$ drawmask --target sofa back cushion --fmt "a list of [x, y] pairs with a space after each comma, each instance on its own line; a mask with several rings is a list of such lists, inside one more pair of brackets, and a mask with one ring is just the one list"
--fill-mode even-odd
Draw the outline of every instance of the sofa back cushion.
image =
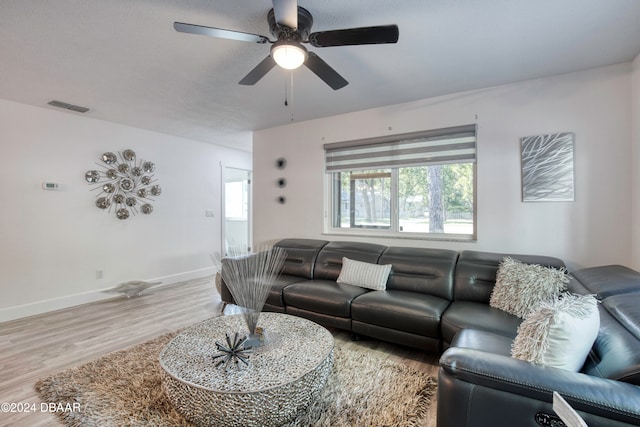
[[525, 255], [498, 253], [475, 251], [463, 251], [460, 255], [456, 267], [454, 278], [454, 300], [479, 302], [489, 304], [492, 291], [496, 281], [496, 276], [499, 265], [506, 256], [528, 264], [538, 264], [546, 267], [559, 268], [564, 268], [566, 264], [561, 260], [553, 257], [534, 255]]
[[358, 242], [333, 241], [328, 243], [322, 248], [318, 254], [314, 268], [313, 278], [317, 280], [336, 280], [338, 277], [342, 268], [342, 258], [345, 257], [353, 260], [376, 264], [380, 256], [386, 248], [386, 246], [374, 244]]
[[[640, 386], [640, 338], [637, 334], [640, 323], [640, 319], [638, 307], [640, 307], [640, 294], [632, 295], [627, 294], [613, 297], [623, 299], [625, 304], [632, 309], [627, 313], [626, 326], [610, 313], [607, 307], [608, 303], [617, 305], [620, 301], [605, 301], [599, 306], [600, 312], [600, 330], [582, 371], [590, 375], [626, 382]], [[635, 311], [635, 328], [628, 329], [629, 323], [629, 318]], [[618, 317], [625, 307], [618, 307]]]
[[586, 268], [572, 272], [572, 276], [578, 280], [589, 293], [593, 293], [601, 300], [611, 296], [629, 293], [640, 293], [640, 273], [627, 267], [620, 265], [607, 265], [601, 266]]
[[594, 294], [601, 301], [599, 305], [601, 322], [599, 333], [583, 368], [583, 372], [593, 375], [640, 385], [640, 274], [636, 271], [620, 265], [607, 265], [582, 269], [572, 272], [573, 279], [569, 284], [570, 291], [585, 294]]
[[401, 247], [388, 247], [381, 256], [377, 263], [392, 265], [391, 273], [387, 284], [387, 290], [400, 290], [423, 293], [437, 296], [449, 300], [453, 299], [453, 275], [458, 257], [458, 252], [450, 250]]
[[286, 258], [283, 266], [282, 275], [298, 276], [305, 279], [313, 279], [313, 275], [314, 267], [318, 253], [329, 242], [324, 240], [306, 239], [284, 239], [273, 245], [281, 248], [286, 251]]

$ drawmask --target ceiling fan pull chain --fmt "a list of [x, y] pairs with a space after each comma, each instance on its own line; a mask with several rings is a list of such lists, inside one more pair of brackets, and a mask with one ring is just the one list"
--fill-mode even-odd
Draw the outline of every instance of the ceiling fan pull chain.
[[284, 101], [284, 105], [286, 108], [289, 104], [288, 103], [288, 91], [287, 84], [287, 80], [285, 77], [284, 90], [285, 97]]
[[290, 89], [291, 109], [291, 117], [290, 121], [294, 122], [294, 110], [293, 112], [294, 95], [293, 74], [293, 70], [291, 70], [290, 73], [290, 82], [291, 86]]

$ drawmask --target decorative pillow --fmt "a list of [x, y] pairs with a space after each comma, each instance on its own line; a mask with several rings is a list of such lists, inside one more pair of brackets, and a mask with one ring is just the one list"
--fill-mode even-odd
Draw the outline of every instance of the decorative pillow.
[[370, 289], [375, 290], [385, 290], [388, 277], [392, 268], [392, 264], [383, 265], [368, 263], [354, 260], [344, 257], [342, 259], [342, 268], [336, 283], [348, 284]]
[[528, 313], [538, 306], [540, 302], [554, 300], [566, 289], [566, 284], [569, 280], [565, 268], [561, 270], [534, 264], [523, 263], [510, 257], [505, 257], [498, 268], [496, 280], [490, 299], [490, 306], [526, 319]]
[[538, 364], [560, 368], [576, 372], [581, 369], [598, 335], [600, 323], [598, 308], [598, 302], [594, 295], [585, 295], [565, 294], [563, 297], [551, 302], [544, 302], [525, 319], [520, 325], [511, 350], [512, 357]]

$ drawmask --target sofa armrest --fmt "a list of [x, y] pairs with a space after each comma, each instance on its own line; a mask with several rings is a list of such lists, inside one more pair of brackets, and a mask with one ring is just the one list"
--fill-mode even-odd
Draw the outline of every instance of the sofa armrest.
[[225, 303], [232, 304], [236, 304], [236, 303], [226, 283], [222, 277], [220, 279], [220, 292], [221, 300]]
[[[469, 399], [483, 399], [479, 395], [485, 391], [491, 395], [491, 408], [485, 407], [483, 411], [499, 413], [509, 405], [520, 405], [519, 413], [530, 421], [541, 408], [550, 409], [552, 402], [552, 394], [555, 390], [566, 399], [568, 403], [589, 421], [614, 420], [623, 424], [640, 425], [640, 387], [630, 384], [555, 368], [536, 365], [506, 356], [473, 349], [453, 347], [447, 350], [440, 359], [440, 376], [443, 380], [442, 385], [449, 388], [438, 391], [439, 406], [447, 407], [447, 393], [451, 393], [451, 398], [459, 399], [461, 394], [451, 389], [464, 383], [472, 385], [474, 396], [470, 391], [468, 395]], [[523, 412], [523, 407], [531, 409]]]

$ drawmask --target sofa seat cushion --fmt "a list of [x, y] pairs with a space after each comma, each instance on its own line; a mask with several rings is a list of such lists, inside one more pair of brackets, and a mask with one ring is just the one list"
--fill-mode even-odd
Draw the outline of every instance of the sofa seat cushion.
[[295, 283], [307, 280], [300, 277], [289, 275], [283, 274], [278, 276], [274, 282], [267, 297], [266, 304], [280, 307], [284, 307], [283, 290], [286, 287], [294, 283]]
[[512, 338], [502, 335], [485, 331], [473, 329], [463, 329], [456, 334], [451, 343], [451, 347], [463, 348], [467, 348], [504, 356], [511, 357], [511, 347], [513, 340]]
[[419, 335], [431, 337], [440, 337], [439, 325], [442, 314], [449, 304], [448, 300], [435, 296], [406, 291], [387, 290], [385, 291], [373, 291], [359, 296], [352, 302], [351, 315], [353, 320]]
[[339, 284], [331, 280], [310, 280], [292, 284], [284, 288], [283, 293], [285, 305], [294, 307], [331, 316], [335, 316], [348, 318], [351, 317], [351, 303], [353, 299], [369, 291], [359, 287], [346, 284]]
[[486, 331], [513, 338], [517, 335], [517, 329], [522, 320], [516, 316], [505, 312], [499, 309], [491, 307], [486, 304], [467, 301], [453, 301], [442, 316], [441, 329], [443, 340], [447, 343], [451, 343], [457, 332], [465, 328], [472, 328]]

